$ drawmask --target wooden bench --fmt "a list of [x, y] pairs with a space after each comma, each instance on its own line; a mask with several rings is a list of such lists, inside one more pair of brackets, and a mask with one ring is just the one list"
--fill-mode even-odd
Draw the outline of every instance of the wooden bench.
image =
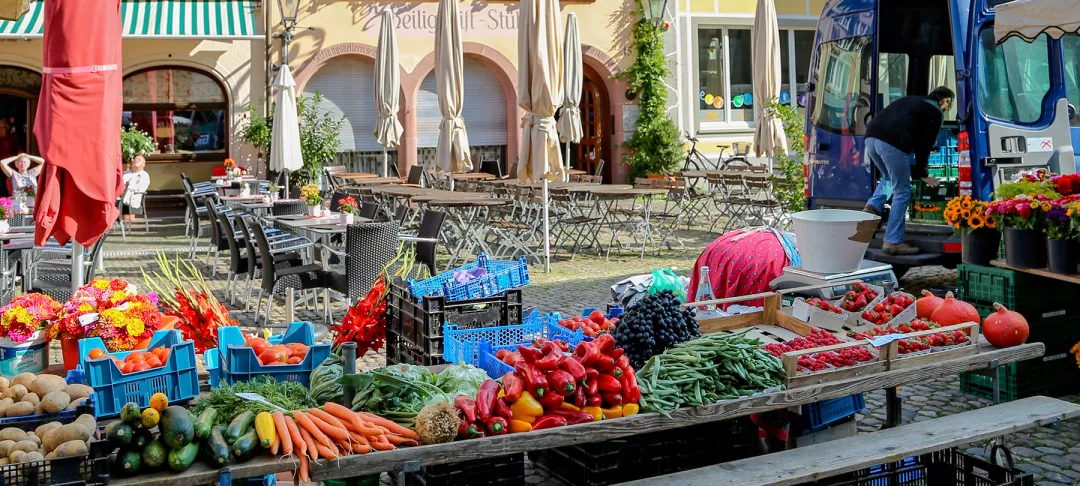
[[1080, 417], [1080, 405], [1053, 398], [1039, 396], [904, 426], [797, 449], [626, 483], [639, 486], [652, 485], [702, 486], [795, 485], [855, 471], [921, 454], [947, 449], [1073, 418]]

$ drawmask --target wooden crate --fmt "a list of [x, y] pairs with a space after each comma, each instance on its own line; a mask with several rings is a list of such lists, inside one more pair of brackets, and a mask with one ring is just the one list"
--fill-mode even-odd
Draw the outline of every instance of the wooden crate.
[[942, 361], [979, 353], [980, 328], [978, 323], [969, 322], [925, 331], [920, 331], [906, 334], [908, 338], [914, 338], [941, 333], [951, 332], [955, 330], [961, 330], [969, 333], [969, 339], [967, 343], [950, 347], [944, 350], [933, 351], [929, 353], [906, 357], [898, 354], [896, 350], [898, 343], [894, 341], [887, 346], [892, 348], [889, 357], [889, 370], [896, 370], [927, 366]]

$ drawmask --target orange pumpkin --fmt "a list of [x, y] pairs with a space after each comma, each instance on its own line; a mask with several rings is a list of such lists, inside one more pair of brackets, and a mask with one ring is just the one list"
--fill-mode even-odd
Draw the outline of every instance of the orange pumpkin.
[[1009, 310], [999, 303], [994, 303], [995, 312], [987, 316], [982, 325], [982, 333], [990, 343], [999, 348], [1005, 348], [1024, 344], [1029, 336], [1030, 329], [1026, 320], [1020, 313]]

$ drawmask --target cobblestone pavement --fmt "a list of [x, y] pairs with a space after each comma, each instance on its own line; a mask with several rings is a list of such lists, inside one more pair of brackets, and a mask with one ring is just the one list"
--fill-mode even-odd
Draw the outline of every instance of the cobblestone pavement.
[[[552, 272], [546, 273], [534, 266], [530, 270], [531, 285], [524, 292], [525, 304], [546, 311], [557, 311], [568, 314], [580, 313], [583, 308], [602, 306], [611, 300], [609, 287], [619, 280], [663, 267], [673, 268], [679, 275], [688, 275], [700, 250], [712, 237], [706, 232], [679, 233], [688, 245], [686, 251], [664, 250], [658, 256], [651, 252], [643, 260], [628, 254], [614, 255], [609, 259], [580, 255], [573, 261], [561, 258], [553, 262]], [[1020, 467], [1036, 474], [1037, 484], [1047, 486], [1080, 484], [1080, 419], [1008, 436], [1006, 441], [1018, 460]], [[148, 235], [140, 226], [129, 232], [127, 242], [115, 237], [106, 245], [106, 276], [122, 277], [138, 283], [142, 280], [140, 266], [149, 271], [156, 267], [152, 255], [158, 250], [177, 252], [184, 251], [187, 243], [181, 226], [174, 221], [154, 222]], [[957, 376], [929, 380], [902, 388], [899, 393], [903, 401], [903, 417], [906, 423], [928, 420], [990, 405], [991, 401], [960, 393]], [[901, 281], [906, 290], [916, 293], [925, 288], [955, 286], [956, 272], [939, 267], [912, 269]], [[876, 431], [885, 421], [884, 391], [866, 395], [867, 408], [857, 416], [859, 433]], [[255, 329], [254, 312], [243, 312], [243, 298], [228, 306], [243, 327]], [[529, 485], [551, 485], [562, 484], [543, 471], [527, 465]], [[218, 265], [218, 276], [211, 279], [209, 270], [203, 273], [220, 300], [224, 298], [224, 262]], [[280, 296], [271, 313], [271, 327], [280, 328], [284, 322], [284, 310]], [[363, 359], [362, 370], [384, 365], [382, 353], [369, 353]], [[297, 318], [318, 321], [316, 314], [307, 309], [298, 309]], [[981, 453], [985, 444], [969, 444], [966, 449], [973, 453]], [[343, 315], [343, 304], [333, 306], [336, 317]], [[1080, 403], [1080, 395], [1067, 399]], [[204, 253], [200, 253], [198, 261], [203, 262]], [[58, 348], [53, 356], [60, 357]]]

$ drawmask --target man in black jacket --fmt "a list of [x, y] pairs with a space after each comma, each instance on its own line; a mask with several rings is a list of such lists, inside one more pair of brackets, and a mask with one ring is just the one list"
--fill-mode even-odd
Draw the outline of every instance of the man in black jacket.
[[[863, 210], [879, 216], [889, 195], [888, 185], [892, 187], [892, 202], [883, 245], [884, 252], [891, 255], [912, 255], [921, 252], [917, 247], [904, 243], [906, 214], [911, 191], [911, 176], [919, 177], [931, 187], [938, 187], [938, 181], [927, 174], [928, 155], [935, 147], [942, 124], [944, 111], [948, 111], [955, 96], [952, 90], [946, 87], [938, 87], [927, 96], [907, 96], [893, 102], [875, 116], [867, 127], [864, 152], [866, 157], [875, 165], [883, 177]], [[910, 165], [909, 154], [915, 154], [915, 166]]]

